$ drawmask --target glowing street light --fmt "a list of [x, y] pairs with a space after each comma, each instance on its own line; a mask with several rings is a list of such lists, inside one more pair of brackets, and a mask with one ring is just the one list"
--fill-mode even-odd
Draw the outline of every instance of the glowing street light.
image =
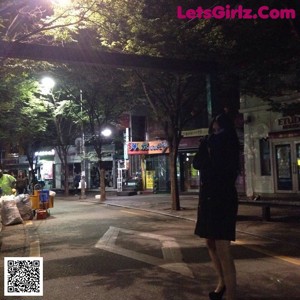
[[105, 137], [107, 137], [111, 136], [112, 132], [111, 129], [107, 128], [102, 131], [101, 130], [101, 134]]
[[41, 90], [43, 94], [49, 94], [51, 92], [55, 85], [55, 81], [50, 77], [43, 77], [41, 81]]

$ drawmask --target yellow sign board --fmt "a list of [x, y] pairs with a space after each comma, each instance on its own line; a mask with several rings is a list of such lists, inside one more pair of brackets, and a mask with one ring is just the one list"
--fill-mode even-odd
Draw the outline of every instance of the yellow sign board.
[[146, 171], [146, 189], [152, 189], [154, 188], [154, 184], [153, 180], [155, 173], [156, 172], [152, 170], [150, 171]]

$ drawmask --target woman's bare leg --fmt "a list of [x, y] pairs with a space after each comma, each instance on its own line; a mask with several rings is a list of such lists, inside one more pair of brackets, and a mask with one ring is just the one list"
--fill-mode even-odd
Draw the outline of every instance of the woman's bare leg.
[[220, 260], [217, 253], [216, 242], [215, 240], [211, 239], [207, 239], [206, 242], [209, 254], [213, 264], [213, 266], [217, 274], [218, 278], [218, 282], [215, 292], [219, 292], [224, 287], [225, 283], [224, 278], [221, 261]]
[[216, 252], [221, 264], [221, 268], [223, 273], [223, 276], [226, 287], [226, 299], [229, 300], [236, 300], [236, 271], [234, 261], [231, 253], [230, 242], [231, 241], [221, 240], [216, 240], [215, 243], [216, 248]]

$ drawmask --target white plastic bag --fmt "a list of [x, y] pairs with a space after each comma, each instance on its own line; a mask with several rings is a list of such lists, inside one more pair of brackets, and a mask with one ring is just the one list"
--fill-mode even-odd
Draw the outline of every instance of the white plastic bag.
[[25, 221], [28, 220], [32, 220], [33, 218], [33, 211], [31, 205], [30, 196], [27, 194], [21, 194], [15, 197], [16, 204], [22, 219]]
[[50, 190], [49, 193], [49, 195], [55, 197], [56, 196], [56, 192]]
[[11, 225], [23, 223], [23, 220], [21, 216], [15, 200], [2, 200], [2, 206], [1, 204], [2, 209], [1, 210], [2, 224], [6, 226]]

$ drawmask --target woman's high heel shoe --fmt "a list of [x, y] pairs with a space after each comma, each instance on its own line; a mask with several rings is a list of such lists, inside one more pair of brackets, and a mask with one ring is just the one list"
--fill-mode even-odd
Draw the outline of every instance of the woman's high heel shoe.
[[222, 300], [224, 292], [226, 291], [226, 287], [225, 286], [218, 292], [210, 292], [209, 295], [210, 300]]

